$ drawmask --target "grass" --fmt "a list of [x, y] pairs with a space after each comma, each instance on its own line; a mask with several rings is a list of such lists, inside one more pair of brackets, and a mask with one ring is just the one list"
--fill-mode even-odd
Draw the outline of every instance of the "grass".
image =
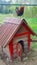
[[27, 21], [28, 24], [33, 31], [37, 34], [37, 18], [29, 18]]
[[[23, 17], [21, 18], [25, 18], [28, 24], [33, 31], [37, 34], [37, 18], [27, 18]], [[4, 18], [7, 17], [13, 17], [13, 13], [12, 15], [10, 14], [0, 14], [0, 23], [3, 23]], [[37, 42], [34, 43], [34, 41], [31, 45], [31, 48], [34, 48], [32, 49], [36, 48], [37, 50]], [[32, 39], [36, 39], [35, 38], [37, 39], [37, 37], [35, 36], [31, 36]], [[16, 14], [15, 16], [17, 17]]]
[[37, 41], [36, 43], [34, 42], [32, 43], [31, 44], [31, 49], [37, 49]]
[[7, 17], [13, 17], [13, 13], [12, 15], [10, 14], [0, 14], [0, 23], [3, 23], [3, 20]]

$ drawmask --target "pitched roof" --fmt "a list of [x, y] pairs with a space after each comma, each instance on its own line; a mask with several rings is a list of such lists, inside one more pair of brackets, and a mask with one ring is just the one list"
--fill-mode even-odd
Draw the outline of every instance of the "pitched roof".
[[[6, 45], [13, 37], [19, 28], [22, 23], [23, 21], [24, 23], [24, 21], [19, 18], [7, 18], [3, 21], [5, 22], [0, 26], [0, 45], [3, 46], [1, 45]], [[28, 26], [27, 26], [26, 23], [25, 24], [25, 26], [26, 24], [25, 28], [26, 26], [29, 28], [27, 29], [31, 32], [31, 31]], [[31, 33], [33, 34], [35, 35], [33, 32]]]
[[32, 35], [36, 35], [28, 25], [25, 19], [21, 20], [23, 21], [23, 24], [27, 31], [28, 30]]

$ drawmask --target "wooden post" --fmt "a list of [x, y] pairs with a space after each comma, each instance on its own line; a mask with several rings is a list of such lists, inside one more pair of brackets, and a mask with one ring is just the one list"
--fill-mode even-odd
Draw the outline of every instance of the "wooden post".
[[11, 40], [10, 44], [9, 42], [9, 47], [10, 57], [12, 60], [13, 54], [13, 40]]
[[30, 32], [28, 35], [28, 51], [30, 51]]

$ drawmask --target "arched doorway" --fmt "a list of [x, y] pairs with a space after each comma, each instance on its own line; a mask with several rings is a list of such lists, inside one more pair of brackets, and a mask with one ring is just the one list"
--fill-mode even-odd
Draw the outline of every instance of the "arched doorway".
[[18, 42], [22, 47], [22, 52], [24, 52], [24, 42], [25, 41], [21, 40]]
[[22, 53], [24, 53], [24, 42], [25, 41], [21, 40], [19, 41], [18, 42], [16, 46], [17, 54], [17, 55], [21, 57], [22, 57]]

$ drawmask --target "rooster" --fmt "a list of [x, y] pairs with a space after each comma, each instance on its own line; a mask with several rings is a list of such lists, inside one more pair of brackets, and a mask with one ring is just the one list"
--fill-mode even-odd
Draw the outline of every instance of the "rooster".
[[22, 7], [24, 6], [20, 7], [20, 10], [17, 6], [16, 9], [17, 16], [22, 16], [24, 12], [24, 7]]

